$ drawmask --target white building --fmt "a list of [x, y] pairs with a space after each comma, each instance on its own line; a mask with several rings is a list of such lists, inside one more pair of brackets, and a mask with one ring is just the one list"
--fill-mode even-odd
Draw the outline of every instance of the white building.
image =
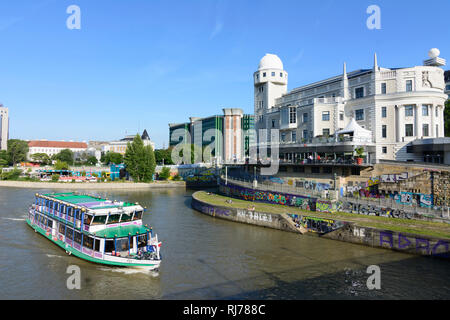
[[51, 157], [52, 156], [57, 154], [63, 150], [67, 149], [71, 150], [74, 154], [75, 158], [79, 157], [82, 153], [87, 151], [87, 143], [83, 142], [63, 141], [57, 141], [37, 140], [33, 140], [28, 142], [29, 150], [27, 158], [30, 159], [33, 154], [40, 153], [44, 153]]
[[4, 107], [1, 103], [0, 106], [0, 150], [7, 150], [7, 142], [9, 138], [9, 123], [8, 108]]
[[[444, 108], [447, 97], [445, 93], [444, 72], [440, 67], [445, 65], [445, 59], [439, 58], [440, 50], [432, 49], [429, 53], [430, 59], [424, 61], [424, 65], [405, 68], [385, 68], [379, 66], [375, 53], [373, 68], [348, 72], [344, 62], [343, 74], [287, 91], [288, 73], [284, 70], [282, 62], [276, 55], [268, 54], [263, 57], [254, 75], [255, 129], [280, 129], [280, 158], [287, 160], [304, 159], [307, 154], [344, 155], [352, 154], [356, 147], [364, 146], [368, 162], [374, 162], [378, 159], [420, 161], [417, 154], [408, 152], [407, 144], [417, 139], [444, 137]], [[372, 133], [370, 139], [359, 140], [355, 133], [342, 131], [350, 124], [353, 118], [358, 132], [364, 129]], [[269, 134], [266, 143], [271, 144]], [[259, 139], [259, 145], [266, 142]]]
[[[107, 152], [112, 152], [119, 153], [123, 155], [125, 154], [127, 147], [128, 143], [131, 143], [136, 135], [129, 135], [118, 141], [112, 141], [102, 146], [102, 152], [106, 153]], [[144, 131], [141, 137], [145, 146], [151, 145], [153, 149], [154, 151], [155, 149], [155, 142], [151, 141], [146, 129]]]

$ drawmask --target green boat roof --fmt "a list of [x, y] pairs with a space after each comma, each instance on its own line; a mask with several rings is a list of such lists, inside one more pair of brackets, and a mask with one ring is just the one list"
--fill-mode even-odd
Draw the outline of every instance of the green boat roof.
[[100, 197], [90, 196], [92, 195], [79, 194], [72, 192], [67, 193], [60, 193], [44, 194], [44, 196], [76, 205], [86, 207], [92, 209], [108, 209], [113, 208], [134, 206], [137, 204], [126, 202], [122, 202], [119, 204], [115, 204], [110, 202], [106, 203], [108, 200]]
[[115, 237], [119, 238], [122, 237], [126, 237], [130, 234], [133, 235], [140, 234], [144, 234], [149, 231], [150, 231], [150, 228], [140, 225], [141, 226], [134, 225], [130, 225], [128, 226], [123, 226], [105, 229], [95, 232], [95, 235], [99, 237], [113, 238]]

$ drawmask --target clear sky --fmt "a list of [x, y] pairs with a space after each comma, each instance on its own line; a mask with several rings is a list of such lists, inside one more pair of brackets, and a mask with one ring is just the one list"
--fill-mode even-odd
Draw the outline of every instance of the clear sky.
[[[146, 0], [2, 0], [0, 4], [0, 101], [10, 110], [10, 138], [61, 140], [112, 140], [147, 129], [157, 147], [168, 146], [168, 123], [186, 122], [190, 116], [208, 116], [221, 113], [224, 107], [242, 108], [246, 113], [253, 113], [253, 74], [265, 53], [276, 53], [282, 60], [289, 75], [289, 89], [341, 74], [343, 61], [347, 62], [348, 71], [373, 67], [373, 53], [377, 52], [379, 65], [383, 67], [406, 67], [422, 64], [430, 48], [437, 47], [450, 63], [450, 0], [415, 1], [347, 0], [300, 1], [230, 0], [192, 0], [168, 1]], [[81, 30], [70, 30], [66, 27], [67, 7], [74, 4], [81, 8]], [[381, 30], [369, 30], [366, 25], [368, 6], [373, 4], [381, 7]]]

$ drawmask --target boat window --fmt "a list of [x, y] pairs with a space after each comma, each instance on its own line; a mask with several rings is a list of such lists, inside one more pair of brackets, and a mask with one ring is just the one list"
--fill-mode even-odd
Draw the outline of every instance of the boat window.
[[[118, 238], [120, 239], [116, 239], [116, 246], [117, 250], [115, 251], [128, 251], [129, 249], [129, 239], [127, 238]], [[131, 242], [131, 246], [132, 248], [132, 244]]]
[[68, 212], [68, 215], [71, 217], [73, 217], [73, 208], [70, 208]]
[[94, 244], [94, 250], [98, 252], [100, 252], [100, 239], [95, 239]]
[[60, 207], [60, 208], [59, 212], [64, 213], [65, 211], [66, 205], [62, 204]]
[[80, 210], [75, 210], [76, 219], [81, 220], [81, 215]]
[[48, 226], [49, 228], [53, 228], [53, 221], [49, 219], [48, 220]]
[[91, 225], [92, 219], [93, 218], [92, 215], [88, 214], [85, 214], [84, 217], [84, 224]]
[[93, 249], [94, 241], [94, 239], [93, 238], [88, 236], [84, 236], [83, 241], [83, 246], [89, 249]]
[[42, 221], [42, 224], [47, 225], [47, 219], [45, 216]]
[[135, 211], [133, 219], [134, 222], [134, 220], [138, 220], [142, 219], [142, 213], [144, 212], [140, 211]]
[[105, 248], [104, 252], [107, 253], [107, 252], [110, 253], [115, 250], [114, 244], [114, 240], [105, 240]]
[[107, 225], [108, 224], [118, 223], [120, 218], [120, 214], [111, 214], [108, 219]]
[[73, 240], [73, 229], [69, 228], [67, 228], [66, 237], [71, 240]]
[[138, 248], [146, 247], [147, 243], [147, 235], [146, 234], [138, 236], [137, 243], [138, 244]]
[[65, 234], [65, 225], [61, 223], [59, 225], [59, 233], [61, 234]]
[[59, 209], [59, 203], [56, 203], [54, 208], [57, 212]]
[[80, 233], [76, 231], [75, 230], [75, 235], [74, 239], [76, 243], [81, 244], [81, 233]]
[[123, 213], [121, 217], [120, 223], [121, 222], [127, 222], [131, 221], [132, 217], [132, 214], [134, 213]]
[[92, 221], [91, 225], [104, 225], [106, 222], [107, 216], [105, 215], [96, 215], [95, 217], [94, 215], [93, 222]]

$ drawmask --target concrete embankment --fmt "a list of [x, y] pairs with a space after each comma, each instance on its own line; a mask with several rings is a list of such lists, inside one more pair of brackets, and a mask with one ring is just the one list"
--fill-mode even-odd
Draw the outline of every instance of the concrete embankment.
[[104, 183], [64, 183], [42, 182], [13, 181], [12, 181], [0, 181], [0, 187], [30, 188], [45, 189], [54, 189], [77, 190], [96, 190], [100, 189], [107, 190], [142, 190], [156, 188], [185, 188], [186, 186], [185, 182], [181, 181], [161, 182], [160, 181], [151, 183], [116, 182]]
[[[384, 248], [407, 253], [450, 259], [450, 253], [449, 249], [450, 243], [449, 239], [442, 239], [426, 235], [421, 235], [361, 226], [356, 223], [342, 220], [316, 217], [306, 215], [297, 216], [302, 223], [307, 226], [308, 234], [314, 234], [331, 239], [374, 247]], [[249, 209], [239, 208], [223, 205], [223, 206], [200, 200], [197, 193], [193, 193], [191, 206], [195, 209], [200, 212], [211, 216], [236, 222], [244, 223], [291, 232], [302, 233], [306, 230], [303, 228], [297, 228], [291, 217], [287, 214], [279, 213], [270, 213], [259, 210], [253, 210], [251, 201], [249, 204]]]

